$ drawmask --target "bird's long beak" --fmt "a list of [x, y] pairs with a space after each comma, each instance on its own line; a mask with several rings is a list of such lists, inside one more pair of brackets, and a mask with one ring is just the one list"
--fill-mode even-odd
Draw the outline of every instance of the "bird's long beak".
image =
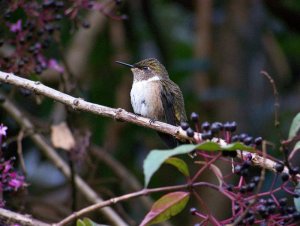
[[130, 64], [119, 61], [115, 61], [116, 63], [127, 66], [133, 68], [134, 66]]

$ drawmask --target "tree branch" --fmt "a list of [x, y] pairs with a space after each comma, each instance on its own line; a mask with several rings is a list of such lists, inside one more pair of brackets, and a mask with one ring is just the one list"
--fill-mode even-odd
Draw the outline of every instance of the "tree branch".
[[15, 225], [19, 224], [25, 226], [37, 226], [35, 225], [42, 226], [51, 226], [50, 224], [34, 219], [30, 216], [28, 215], [24, 215], [8, 210], [0, 208], [0, 222], [2, 226], [2, 224], [9, 225]]
[[146, 188], [142, 190], [117, 197], [92, 205], [75, 212], [56, 224], [53, 224], [53, 226], [63, 226], [69, 223], [75, 219], [80, 217], [84, 215], [97, 209], [102, 208], [106, 206], [112, 205], [122, 201], [141, 196], [143, 196], [158, 192], [175, 191], [188, 189], [202, 186], [206, 186], [221, 192], [229, 198], [231, 198], [227, 193], [223, 192], [221, 187], [207, 182], [195, 182], [197, 183], [189, 184], [177, 185], [173, 186], [169, 186], [157, 188], [148, 189]]
[[80, 98], [76, 98], [51, 88], [44, 85], [38, 81], [32, 81], [15, 75], [11, 73], [7, 73], [0, 71], [0, 81], [26, 89], [33, 91], [36, 95], [41, 94], [66, 105], [74, 109], [89, 112], [98, 115], [113, 118], [117, 120], [126, 121], [138, 125], [156, 130], [160, 132], [166, 133], [172, 135], [177, 138], [192, 139], [187, 136], [185, 131], [184, 131], [179, 127], [173, 126], [166, 123], [161, 122], [157, 121], [149, 123], [150, 120], [147, 118], [141, 117], [134, 114], [128, 112], [121, 108], [117, 109], [104, 106], [88, 102]]
[[[51, 88], [44, 85], [38, 81], [35, 82], [24, 78], [19, 77], [11, 73], [0, 72], [0, 81], [30, 90], [37, 94], [41, 94], [66, 105], [73, 108], [75, 110], [79, 110], [89, 112], [98, 115], [113, 118], [117, 120], [129, 122], [137, 125], [153, 129], [160, 132], [166, 133], [172, 135], [177, 138], [182, 139], [187, 139], [197, 141], [200, 134], [195, 133], [193, 138], [188, 137], [185, 132], [179, 127], [174, 126], [169, 124], [157, 121], [149, 123], [151, 121], [147, 118], [141, 117], [129, 112], [119, 108], [117, 109], [104, 106], [88, 102], [80, 98], [76, 98]], [[263, 160], [263, 157], [255, 153], [251, 153], [252, 157], [252, 163], [257, 166], [276, 172], [275, 168], [276, 162], [270, 159]], [[226, 145], [226, 142], [221, 139], [217, 138], [212, 140], [219, 143], [222, 145]], [[239, 153], [238, 157], [244, 159], [244, 155], [250, 154], [244, 150], [243, 152]], [[283, 172], [288, 172], [287, 166], [285, 167]], [[299, 180], [300, 176], [298, 173], [297, 180]]]

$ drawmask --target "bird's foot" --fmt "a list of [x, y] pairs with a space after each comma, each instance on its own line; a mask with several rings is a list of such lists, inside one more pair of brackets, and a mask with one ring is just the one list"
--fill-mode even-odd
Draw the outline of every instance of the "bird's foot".
[[150, 118], [149, 121], [150, 126], [153, 122], [154, 124], [156, 120], [154, 118]]

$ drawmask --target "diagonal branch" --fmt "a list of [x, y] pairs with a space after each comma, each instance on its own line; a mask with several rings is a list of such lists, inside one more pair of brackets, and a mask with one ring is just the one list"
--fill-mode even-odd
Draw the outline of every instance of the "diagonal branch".
[[231, 198], [231, 196], [226, 193], [222, 191], [222, 188], [216, 185], [208, 183], [209, 182], [194, 182], [196, 183], [170, 186], [155, 188], [145, 188], [142, 190], [117, 197], [89, 206], [78, 211], [70, 215], [59, 222], [55, 224], [52, 225], [55, 226], [63, 226], [69, 223], [75, 219], [83, 216], [84, 215], [93, 211], [100, 208], [100, 209], [106, 206], [112, 205], [122, 201], [128, 200], [132, 198], [149, 195], [153, 193], [170, 191], [187, 190], [198, 187], [203, 186], [208, 187], [210, 188], [218, 191], [229, 198]]
[[[117, 120], [129, 122], [134, 124], [156, 130], [157, 131], [169, 134], [177, 138], [182, 139], [187, 139], [191, 140], [192, 138], [188, 137], [185, 131], [178, 127], [165, 123], [157, 121], [149, 123], [149, 119], [142, 117], [136, 115], [119, 108], [117, 109], [109, 107], [88, 102], [80, 98], [76, 98], [74, 97], [58, 91], [42, 84], [41, 82], [37, 81], [33, 81], [23, 78], [17, 76], [11, 73], [0, 72], [0, 81], [30, 90], [37, 94], [41, 94], [66, 105], [73, 108], [75, 110], [79, 110], [89, 112], [98, 115], [113, 118]], [[253, 164], [262, 168], [276, 172], [275, 168], [276, 162], [270, 159], [265, 159], [257, 153], [251, 153], [252, 157], [252, 162]], [[243, 159], [245, 155], [249, 154], [249, 152], [244, 151], [239, 153], [238, 157]], [[221, 145], [227, 143], [225, 141], [218, 138], [212, 140], [221, 143]], [[193, 141], [197, 141], [199, 134], [195, 132], [194, 136]], [[283, 172], [288, 172], [287, 166], [285, 167]], [[295, 177], [299, 180], [300, 176], [299, 174]]]
[[13, 212], [12, 211], [1, 208], [0, 209], [0, 219], [1, 225], [5, 224], [6, 225], [14, 225], [33, 226], [37, 226], [35, 225], [44, 226], [51, 226], [51, 224], [46, 223], [32, 218], [31, 216], [27, 215], [25, 215]]
[[74, 97], [58, 91], [42, 84], [41, 82], [37, 81], [32, 81], [15, 75], [11, 73], [7, 73], [0, 71], [0, 81], [30, 90], [37, 94], [41, 94], [66, 105], [76, 110], [84, 111], [92, 113], [98, 115], [113, 118], [117, 120], [130, 122], [141, 126], [146, 127], [165, 133], [175, 136], [177, 138], [181, 138], [190, 139], [183, 130], [179, 127], [173, 126], [166, 123], [161, 122], [157, 121], [149, 123], [149, 119], [142, 117], [136, 115], [128, 112], [120, 108], [116, 109], [88, 102], [80, 98], [76, 98]]

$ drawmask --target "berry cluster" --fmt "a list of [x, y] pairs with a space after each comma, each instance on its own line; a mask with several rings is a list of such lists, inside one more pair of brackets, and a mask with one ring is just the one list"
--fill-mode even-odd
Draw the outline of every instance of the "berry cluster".
[[[0, 67], [7, 72], [11, 72], [22, 75], [28, 75], [33, 73], [40, 74], [47, 68], [51, 68], [61, 73], [63, 72], [63, 67], [59, 65], [55, 59], [48, 58], [49, 53], [48, 49], [59, 51], [56, 47], [60, 40], [61, 26], [72, 21], [77, 28], [79, 23], [83, 28], [89, 28], [89, 23], [82, 18], [83, 11], [90, 9], [99, 11], [110, 16], [105, 10], [106, 4], [110, 4], [110, 2], [102, 3], [96, 1], [88, 0], [61, 1], [57, 0], [44, 0], [42, 1], [6, 1], [2, 3], [2, 7], [6, 9], [5, 13], [0, 19], [0, 23], [6, 25], [5, 30], [1, 31], [0, 47], [4, 50], [2, 52], [4, 56], [0, 58]], [[121, 1], [111, 1], [111, 3], [119, 5]]]
[[[213, 138], [214, 137], [218, 137], [222, 138], [228, 143], [240, 141], [247, 145], [254, 145], [259, 146], [262, 142], [262, 138], [260, 137], [254, 138], [245, 133], [244, 133], [237, 135], [233, 135], [233, 134], [237, 129], [237, 124], [235, 121], [231, 122], [227, 122], [223, 123], [219, 122], [212, 122], [214, 123], [204, 122], [202, 123], [200, 127], [199, 122], [199, 116], [197, 113], [193, 112], [190, 117], [191, 121], [195, 124], [195, 128], [197, 132], [201, 132], [202, 134], [202, 139], [205, 140], [209, 140]], [[194, 135], [194, 131], [189, 125], [186, 121], [181, 123], [181, 128], [186, 131], [189, 137], [193, 137]]]
[[[231, 176], [225, 176], [215, 173], [218, 178], [222, 181], [221, 193], [231, 200], [232, 208], [232, 215], [228, 218], [224, 220], [217, 220], [210, 214], [206, 214], [195, 208], [190, 209], [191, 214], [200, 218], [204, 224], [211, 222], [221, 225], [236, 223], [239, 225], [251, 225], [255, 224], [264, 225], [296, 225], [300, 219], [300, 213], [292, 204], [291, 199], [299, 196], [295, 191], [295, 184], [293, 182], [299, 172], [299, 167], [289, 167], [287, 172], [285, 165], [278, 161], [275, 167], [276, 171], [270, 188], [266, 191], [260, 191], [263, 184], [262, 178], [252, 171], [252, 153], [242, 155], [244, 159], [233, 159], [238, 153], [234, 151], [223, 151], [222, 154], [213, 152], [209, 153], [201, 151], [196, 151], [197, 156], [203, 158], [207, 164], [202, 168], [209, 168], [210, 164], [217, 160], [221, 160], [226, 164], [230, 164], [232, 169]], [[187, 135], [191, 137], [195, 136], [194, 131], [201, 132], [201, 139], [197, 140], [200, 143], [206, 140], [211, 140], [212, 138], [223, 139], [228, 143], [240, 142], [253, 147], [258, 153], [262, 152], [259, 149], [263, 141], [262, 137], [252, 137], [245, 133], [236, 134], [237, 126], [237, 122], [215, 122], [211, 123], [207, 122], [199, 123], [199, 115], [196, 113], [192, 113], [190, 118], [194, 125], [195, 130], [190, 127], [188, 123], [182, 123], [181, 128], [186, 131]], [[232, 180], [227, 179], [233, 177], [237, 177], [238, 181], [236, 184], [232, 184]], [[200, 168], [198, 175], [205, 170]], [[223, 157], [231, 157], [230, 161]], [[284, 192], [284, 198], [279, 198]], [[277, 195], [280, 191], [281, 195]]]
[[[181, 122], [181, 128], [186, 131], [188, 137], [194, 137], [194, 131], [201, 132], [201, 140], [197, 140], [200, 144], [203, 140], [210, 140], [215, 137], [215, 138], [219, 138], [224, 139], [226, 143], [242, 142], [246, 145], [250, 145], [256, 147], [258, 147], [263, 141], [262, 137], [258, 137], [254, 138], [245, 133], [238, 134], [234, 134], [237, 129], [237, 124], [235, 121], [231, 122], [224, 122], [226, 123], [216, 122], [211, 123], [207, 122], [203, 122], [200, 126], [199, 120], [199, 116], [197, 113], [193, 112], [190, 117], [191, 121], [195, 124], [195, 130], [191, 128], [187, 122]], [[223, 156], [236, 157], [237, 152], [231, 151], [222, 151]]]

